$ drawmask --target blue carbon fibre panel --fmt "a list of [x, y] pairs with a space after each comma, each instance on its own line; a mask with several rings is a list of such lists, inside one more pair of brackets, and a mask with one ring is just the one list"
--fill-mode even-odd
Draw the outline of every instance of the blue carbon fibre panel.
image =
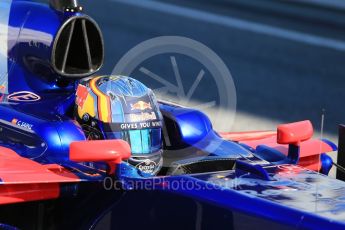
[[[236, 177], [234, 171], [193, 176], [195, 178], [220, 187], [222, 191], [233, 191], [243, 195], [249, 200], [255, 200], [263, 206], [257, 210], [250, 204], [253, 213], [257, 212], [256, 215], [272, 215], [272, 218], [285, 218], [287, 219], [283, 222], [301, 224], [301, 226], [311, 218], [309, 223], [305, 226], [309, 227], [313, 226], [313, 229], [321, 229], [333, 221], [335, 225], [345, 227], [345, 183], [341, 181], [292, 165], [282, 165], [278, 166], [264, 167], [270, 172], [271, 180], [263, 180], [247, 177]], [[297, 212], [293, 215], [298, 215], [298, 211], [303, 213], [298, 221], [289, 215], [284, 216], [283, 209], [290, 209]], [[282, 211], [275, 213], [268, 207], [271, 206], [281, 205]], [[226, 204], [230, 206], [230, 201], [235, 202], [235, 198], [230, 197]], [[315, 218], [319, 218], [318, 222]], [[325, 223], [318, 225], [321, 222]]]
[[[264, 180], [251, 177], [244, 174], [237, 178], [234, 170], [219, 172], [180, 176], [163, 177], [148, 179], [146, 184], [142, 179], [140, 183], [135, 183], [134, 178], [124, 178], [128, 185], [149, 185], [152, 187], [145, 187], [145, 190], [162, 190], [173, 194], [180, 197], [187, 197], [197, 202], [204, 202], [224, 209], [224, 215], [234, 212], [242, 213], [256, 218], [263, 219], [298, 229], [345, 229], [345, 183], [341, 181], [310, 171], [294, 165], [283, 165], [279, 166], [264, 166], [270, 176], [270, 180]], [[220, 227], [215, 223], [214, 228], [224, 229], [224, 226]], [[255, 229], [255, 222], [247, 224]], [[135, 189], [135, 187], [129, 187], [129, 189]]]

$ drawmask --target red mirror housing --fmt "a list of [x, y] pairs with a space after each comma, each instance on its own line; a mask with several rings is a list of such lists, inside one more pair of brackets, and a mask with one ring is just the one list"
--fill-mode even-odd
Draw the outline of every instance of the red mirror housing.
[[126, 141], [120, 140], [89, 140], [91, 141], [86, 141], [72, 142], [70, 145], [70, 154], [69, 156], [71, 161], [80, 162], [105, 162], [109, 164], [110, 170], [110, 174], [114, 174], [116, 165], [121, 163], [122, 160], [125, 160], [131, 157], [131, 149], [129, 145]]
[[299, 145], [299, 143], [305, 141], [309, 139], [313, 136], [313, 127], [310, 121], [308, 120], [304, 120], [306, 121], [302, 121], [293, 123], [279, 125], [277, 129], [277, 143], [280, 144], [290, 144]]

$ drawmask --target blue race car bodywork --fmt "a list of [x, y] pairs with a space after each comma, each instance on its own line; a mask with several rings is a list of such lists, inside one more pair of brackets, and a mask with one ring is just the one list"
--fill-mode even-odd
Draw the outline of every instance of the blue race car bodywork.
[[[1, 161], [0, 180], [0, 220], [8, 229], [12, 226], [28, 229], [43, 228], [65, 228], [94, 229], [98, 228], [123, 229], [145, 228], [156, 229], [194, 228], [241, 229], [258, 226], [276, 228], [340, 229], [345, 227], [344, 189], [345, 182], [326, 177], [333, 163], [326, 153], [336, 150], [336, 146], [328, 140], [312, 140], [313, 129], [309, 121], [282, 125], [275, 132], [218, 133], [213, 130], [210, 120], [202, 112], [161, 101], [159, 105], [164, 118], [164, 155], [165, 166], [157, 177], [148, 177], [124, 161], [126, 157], [119, 151], [118, 158], [111, 159], [98, 157], [105, 149], [92, 150], [96, 156], [87, 158], [83, 152], [77, 152], [80, 162], [71, 156], [72, 143], [81, 143], [86, 146], [91, 146], [79, 124], [74, 120], [73, 113], [75, 102], [76, 84], [80, 78], [94, 74], [102, 65], [104, 53], [102, 35], [96, 23], [82, 12], [82, 8], [73, 1], [51, 1], [51, 6], [25, 1], [6, 0], [1, 2], [0, 61], [0, 157]], [[25, 217], [20, 214], [28, 210], [32, 210]]]

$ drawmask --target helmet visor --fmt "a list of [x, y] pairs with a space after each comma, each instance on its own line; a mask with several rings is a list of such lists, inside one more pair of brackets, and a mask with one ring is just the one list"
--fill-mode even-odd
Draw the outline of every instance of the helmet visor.
[[128, 142], [130, 145], [132, 153], [133, 156], [137, 156], [148, 155], [154, 154], [158, 152], [162, 149], [161, 128], [150, 128], [152, 129], [129, 130], [120, 131], [116, 132], [106, 132], [106, 138], [109, 139], [122, 139]]

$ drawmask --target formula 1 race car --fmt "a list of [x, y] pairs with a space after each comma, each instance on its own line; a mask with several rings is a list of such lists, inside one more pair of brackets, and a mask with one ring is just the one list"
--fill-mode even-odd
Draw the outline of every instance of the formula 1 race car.
[[[278, 126], [277, 131], [261, 131], [237, 133], [217, 133], [206, 115], [199, 111], [156, 99], [152, 90], [133, 78], [122, 76], [93, 76], [103, 65], [104, 46], [101, 32], [96, 22], [84, 13], [77, 1], [51, 0], [49, 5], [17, 0], [1, 0], [0, 5], [0, 91], [0, 227], [6, 229], [201, 229], [243, 229], [268, 227], [272, 229], [343, 229], [345, 225], [345, 182], [327, 176], [334, 163], [327, 153], [337, 150], [337, 146], [329, 140], [312, 139], [313, 129], [311, 122], [307, 120]], [[345, 143], [345, 129], [341, 126], [340, 143]], [[342, 159], [342, 148], [338, 159]]]

